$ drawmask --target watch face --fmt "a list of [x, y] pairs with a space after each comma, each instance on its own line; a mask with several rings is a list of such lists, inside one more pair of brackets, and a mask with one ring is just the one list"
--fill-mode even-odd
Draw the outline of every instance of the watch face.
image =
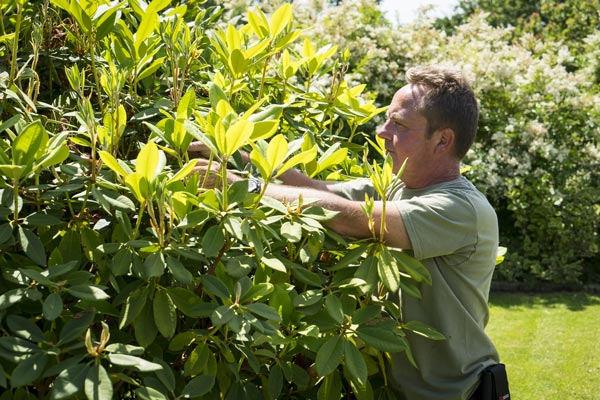
[[259, 193], [260, 191], [260, 186], [259, 181], [255, 178], [251, 178], [248, 182], [248, 192], [255, 193]]

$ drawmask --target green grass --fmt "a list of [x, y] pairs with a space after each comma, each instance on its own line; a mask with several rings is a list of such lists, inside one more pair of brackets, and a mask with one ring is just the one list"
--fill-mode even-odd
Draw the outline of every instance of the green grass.
[[600, 297], [581, 293], [522, 294], [508, 293], [492, 293], [490, 297], [491, 316], [487, 331], [497, 346], [501, 359], [507, 366], [511, 396], [515, 400], [555, 399], [560, 400], [600, 400]]

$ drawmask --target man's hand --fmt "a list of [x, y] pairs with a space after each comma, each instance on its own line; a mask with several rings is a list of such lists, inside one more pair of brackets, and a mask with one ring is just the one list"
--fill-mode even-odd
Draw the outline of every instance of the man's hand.
[[[216, 161], [210, 161], [201, 157], [194, 168], [193, 172], [200, 174], [200, 186], [207, 189], [220, 188], [222, 187], [221, 164]], [[230, 184], [242, 180], [243, 178], [228, 171], [227, 172], [227, 182]]]

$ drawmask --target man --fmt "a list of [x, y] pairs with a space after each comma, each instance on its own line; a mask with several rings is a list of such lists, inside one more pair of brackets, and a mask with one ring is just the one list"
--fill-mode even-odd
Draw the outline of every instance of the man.
[[[408, 332], [408, 338], [418, 369], [414, 368], [403, 353], [393, 355], [393, 366], [390, 370], [390, 382], [406, 400], [457, 399], [471, 399], [477, 387], [481, 370], [498, 362], [498, 353], [484, 330], [489, 318], [488, 297], [498, 246], [497, 216], [486, 199], [460, 172], [460, 162], [472, 144], [476, 133], [478, 117], [478, 105], [471, 87], [461, 74], [453, 70], [431, 67], [421, 67], [407, 70], [407, 84], [394, 95], [387, 113], [387, 121], [377, 134], [384, 139], [386, 151], [391, 155], [396, 173], [406, 159], [406, 166], [401, 178], [402, 184], [393, 190], [385, 214], [387, 230], [383, 236], [387, 245], [405, 250], [421, 261], [432, 275], [432, 286], [422, 286], [422, 299], [401, 295], [403, 319], [424, 321], [445, 335], [446, 340], [433, 341]], [[340, 212], [327, 226], [343, 235], [359, 238], [371, 236], [368, 220], [361, 207], [365, 191], [373, 192], [368, 180], [338, 183], [312, 179], [296, 170], [289, 170], [280, 177], [284, 185], [269, 184], [265, 194], [278, 199], [292, 201], [301, 193], [306, 198], [318, 198], [320, 206]], [[381, 201], [376, 201], [374, 209], [375, 228], [381, 226], [379, 222], [383, 216]]]

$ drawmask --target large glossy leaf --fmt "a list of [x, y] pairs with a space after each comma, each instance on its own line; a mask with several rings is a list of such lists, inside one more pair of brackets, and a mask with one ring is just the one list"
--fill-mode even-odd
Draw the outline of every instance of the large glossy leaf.
[[50, 399], [54, 400], [65, 399], [75, 395], [83, 389], [84, 383], [89, 370], [90, 366], [82, 364], [76, 364], [61, 371], [53, 382], [50, 394]]
[[35, 323], [24, 317], [12, 314], [9, 314], [6, 318], [6, 322], [9, 328], [15, 335], [30, 341], [35, 342], [44, 342], [44, 335], [42, 331]]
[[48, 135], [45, 129], [39, 121], [36, 121], [25, 128], [21, 133], [13, 142], [12, 157], [13, 165], [21, 165], [23, 166], [32, 165], [35, 159], [42, 156], [45, 152], [49, 140]]
[[153, 313], [155, 324], [162, 336], [166, 338], [171, 338], [175, 332], [177, 325], [177, 316], [175, 306], [169, 295], [163, 290], [156, 290], [153, 301]]
[[110, 377], [104, 367], [100, 364], [93, 364], [89, 369], [84, 384], [84, 390], [88, 400], [94, 400], [113, 399], [113, 386]]
[[382, 247], [379, 254], [379, 258], [377, 264], [377, 268], [379, 277], [384, 284], [387, 289], [391, 292], [397, 291], [400, 285], [400, 273], [397, 264], [395, 260], [388, 249]]
[[62, 297], [57, 293], [51, 293], [44, 301], [43, 305], [43, 309], [42, 309], [44, 317], [47, 320], [52, 321], [59, 317], [63, 310], [63, 304]]
[[181, 396], [186, 397], [195, 398], [206, 394], [211, 391], [215, 381], [215, 377], [211, 375], [199, 375], [188, 382], [182, 391]]
[[379, 350], [392, 353], [397, 352], [402, 352], [406, 350], [408, 346], [404, 339], [388, 329], [389, 328], [382, 328], [376, 327], [362, 326], [356, 329], [358, 336], [368, 344]]
[[46, 254], [44, 246], [40, 238], [31, 231], [19, 225], [18, 229], [19, 239], [24, 252], [28, 257], [38, 265], [42, 266], [46, 266]]
[[16, 387], [23, 386], [31, 384], [39, 378], [44, 370], [49, 357], [43, 353], [36, 353], [22, 361], [18, 364], [12, 372], [11, 379], [11, 386]]
[[344, 352], [345, 366], [353, 378], [360, 386], [366, 385], [368, 372], [367, 365], [363, 356], [354, 343], [346, 340], [344, 347]]
[[157, 371], [163, 369], [162, 365], [147, 360], [140, 357], [135, 356], [127, 354], [109, 353], [108, 358], [113, 364], [125, 367], [132, 368], [138, 371], [145, 372]]
[[344, 340], [339, 336], [333, 336], [326, 341], [318, 350], [315, 361], [317, 373], [321, 376], [326, 376], [333, 372], [341, 363], [344, 350]]

